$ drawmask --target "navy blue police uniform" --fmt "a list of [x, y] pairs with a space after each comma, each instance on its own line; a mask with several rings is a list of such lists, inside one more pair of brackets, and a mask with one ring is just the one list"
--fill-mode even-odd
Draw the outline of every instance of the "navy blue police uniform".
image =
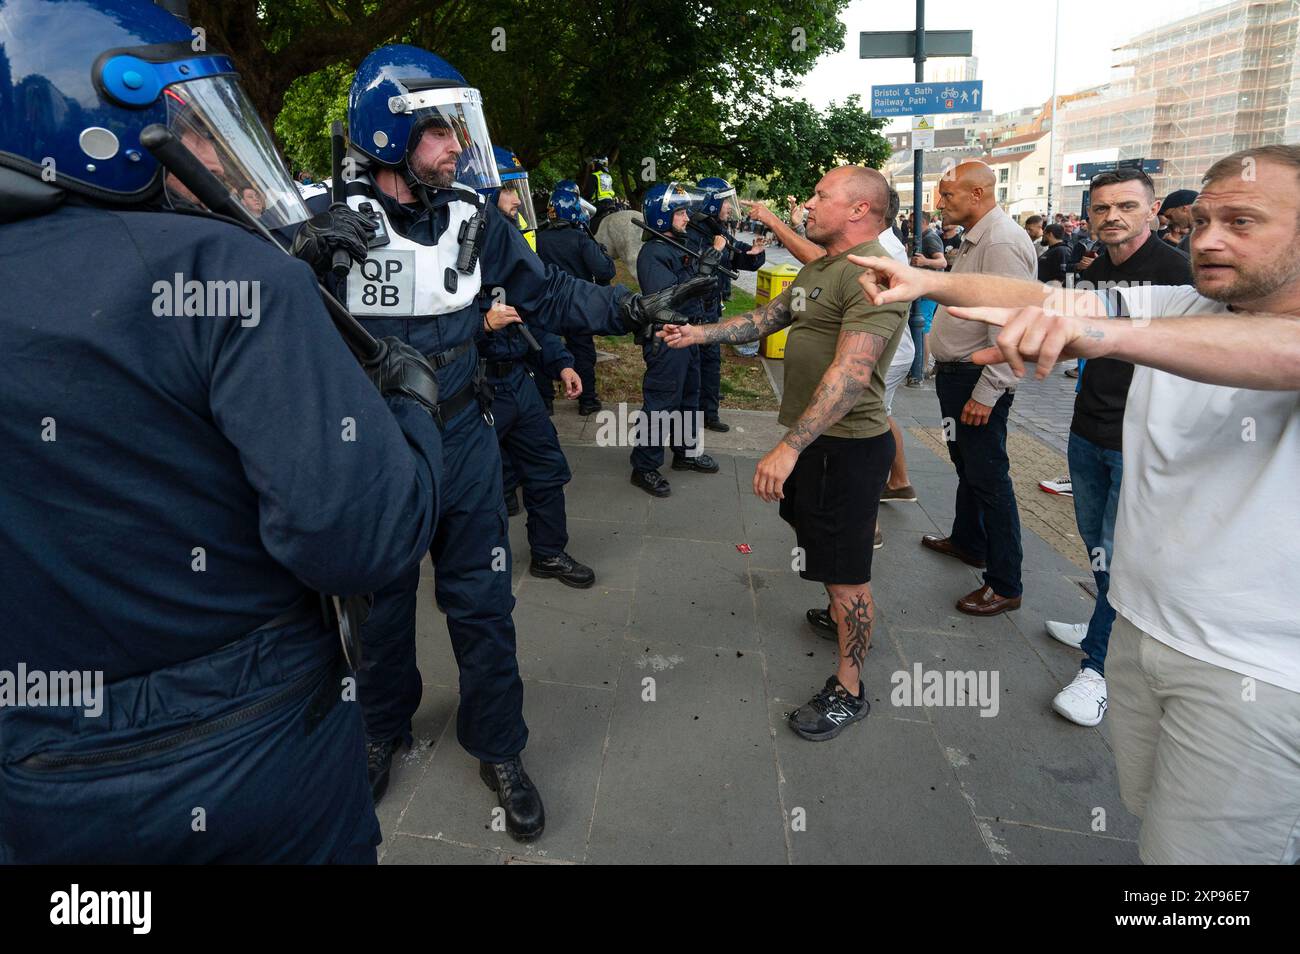
[[[26, 107], [0, 123], [0, 275], [7, 292], [0, 318], [0, 442], [13, 449], [0, 474], [0, 594], [8, 613], [0, 644], [0, 672], [45, 675], [0, 688], [0, 863], [249, 863], [374, 862], [379, 833], [367, 782], [361, 713], [349, 699], [339, 638], [318, 594], [363, 595], [417, 564], [435, 531], [441, 440], [428, 410], [401, 397], [381, 398], [331, 325], [310, 269], [239, 226], [205, 215], [163, 211], [160, 166], [139, 142], [145, 128], [171, 125], [175, 143], [204, 140], [272, 203], [264, 214], [273, 225], [301, 221], [307, 213], [241, 90], [228, 57], [192, 51], [190, 27], [152, 4], [130, 0], [85, 0], [73, 4], [0, 4], [0, 45], [27, 52], [18, 77], [0, 54], [0, 89], [25, 89]], [[59, 682], [58, 698], [26, 693], [52, 677]], [[55, 63], [42, 64], [50, 35], [60, 36]]]
[[[9, 299], [1, 313], [0, 442], [18, 450], [0, 472], [0, 596], [8, 608], [0, 670], [102, 672], [101, 709], [0, 707], [0, 863], [373, 862], [379, 833], [366, 776], [361, 713], [343, 691], [338, 633], [324, 623], [316, 593], [357, 594], [377, 590], [420, 560], [433, 535], [441, 463], [436, 425], [418, 404], [378, 395], [330, 324], [309, 268], [235, 226], [195, 215], [101, 208], [69, 201], [55, 212], [0, 225], [0, 271]], [[240, 280], [259, 290], [256, 313], [230, 317], [188, 316], [174, 276], [203, 284]], [[76, 262], [78, 282], [49, 265]]]
[[[721, 352], [719, 343], [700, 345], [700, 409], [704, 414], [706, 421], [715, 421], [719, 419], [721, 394], [720, 387]], [[756, 271], [765, 264], [765, 250], [752, 255], [748, 253], [752, 245], [736, 239], [728, 233], [731, 240], [722, 250], [721, 266], [735, 271]], [[719, 270], [716, 275], [718, 287], [717, 292], [704, 298], [702, 323], [713, 324], [721, 320], [726, 301], [731, 298], [732, 278]], [[693, 221], [687, 228], [688, 245], [700, 251], [713, 248], [714, 234]], [[724, 228], [720, 223], [717, 228]]]
[[[542, 261], [579, 279], [606, 286], [615, 276], [615, 264], [605, 250], [582, 226], [565, 222], [558, 222], [537, 233], [537, 252]], [[574, 359], [574, 367], [582, 383], [582, 393], [578, 399], [580, 412], [599, 407], [595, 373], [596, 363], [596, 349], [592, 335], [572, 334], [566, 336], [566, 343]]]
[[557, 379], [562, 369], [573, 367], [573, 358], [558, 335], [544, 331], [528, 314], [520, 313], [543, 351], [534, 353], [516, 325], [486, 334], [479, 348], [486, 361], [486, 376], [494, 391], [492, 414], [503, 460], [503, 485], [509, 489], [522, 485], [530, 550], [534, 558], [556, 557], [565, 552], [568, 542], [564, 487], [572, 478], [555, 429], [533, 381], [534, 372], [524, 360], [533, 353], [542, 373]]
[[[698, 438], [688, 441], [699, 406], [700, 368], [698, 345], [674, 350], [659, 342], [645, 341], [642, 346], [646, 368], [643, 379], [643, 412], [647, 425], [646, 437], [633, 448], [629, 458], [634, 474], [657, 470], [664, 461], [663, 443], [652, 440], [649, 424], [656, 412], [674, 412], [673, 417], [680, 425], [673, 428], [672, 435], [676, 440], [672, 448], [675, 462], [686, 462], [688, 450], [693, 454]], [[637, 261], [637, 277], [643, 293], [651, 293], [693, 278], [697, 274], [694, 258], [653, 236], [641, 246]], [[699, 323], [704, 315], [701, 299], [696, 299], [679, 308], [680, 313], [692, 323]]]

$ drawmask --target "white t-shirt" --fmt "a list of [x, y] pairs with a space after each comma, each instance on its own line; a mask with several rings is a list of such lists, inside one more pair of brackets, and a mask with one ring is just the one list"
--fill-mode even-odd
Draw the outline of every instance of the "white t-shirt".
[[[906, 328], [891, 360], [890, 372], [896, 375], [904, 373], [912, 364], [915, 354], [915, 346], [910, 331]], [[878, 237], [878, 241], [894, 259], [904, 264], [908, 264], [910, 260], [907, 250], [891, 228], [885, 228]]]
[[[1109, 599], [1118, 613], [1153, 637], [1187, 655], [1295, 692], [1300, 692], [1300, 496], [1300, 390], [1260, 391], [1205, 384], [1137, 365], [1129, 389], [1123, 427], [1123, 473], [1115, 532]], [[1201, 296], [1191, 286], [1121, 289], [1130, 318], [1226, 313], [1228, 306]]]

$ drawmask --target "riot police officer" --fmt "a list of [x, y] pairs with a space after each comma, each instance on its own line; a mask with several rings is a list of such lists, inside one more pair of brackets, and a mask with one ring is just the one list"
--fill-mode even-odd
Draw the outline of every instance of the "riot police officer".
[[[555, 212], [555, 224], [538, 235], [537, 251], [543, 262], [582, 280], [607, 285], [615, 276], [615, 266], [606, 249], [594, 240], [586, 227], [589, 217], [582, 207], [578, 195], [558, 189], [552, 193], [550, 203]], [[595, 378], [596, 352], [593, 337], [589, 334], [569, 334], [566, 341], [582, 386], [578, 409], [580, 415], [586, 416], [600, 410], [602, 406], [598, 398]]]
[[307, 217], [299, 195], [245, 96], [228, 57], [191, 51], [192, 32], [180, 20], [142, 0], [0, 3], [0, 90], [22, 90], [24, 107], [0, 120], [0, 269], [7, 301], [0, 313], [0, 351], [8, 357], [0, 383], [0, 441], [10, 450], [0, 474], [0, 592], [8, 616], [0, 640], [0, 670], [84, 674], [84, 682], [48, 706], [0, 706], [0, 863], [373, 862], [380, 834], [366, 778], [362, 716], [350, 697], [337, 633], [318, 593], [359, 594], [380, 588], [418, 564], [433, 535], [441, 467], [439, 435], [429, 409], [393, 391], [394, 373], [424, 360], [397, 342], [371, 376], [389, 396], [382, 398], [332, 326], [310, 270], [249, 230], [206, 213], [140, 142], [147, 126], [165, 127], [236, 194], [252, 188], [263, 198], [262, 222], [285, 228]]
[[[727, 269], [756, 271], [765, 263], [765, 251], [760, 244], [756, 247], [735, 238], [730, 230], [741, 218], [735, 189], [721, 177], [706, 177], [697, 182], [697, 189], [704, 194], [703, 206], [692, 214], [687, 231], [691, 246], [701, 249], [714, 248], [722, 253], [722, 266]], [[700, 345], [700, 408], [704, 415], [705, 427], [716, 432], [727, 432], [731, 428], [719, 417], [721, 349], [719, 344]], [[731, 279], [725, 272], [717, 271], [718, 293], [705, 297], [703, 304], [703, 323], [716, 323], [721, 319], [724, 305], [731, 295]]]
[[[642, 345], [646, 368], [643, 379], [642, 420], [646, 428], [631, 452], [631, 483], [655, 497], [665, 497], [671, 494], [671, 486], [658, 469], [663, 463], [665, 438], [673, 445], [672, 469], [717, 473], [720, 466], [708, 455], [700, 452], [698, 435], [700, 374], [698, 346], [672, 350], [656, 342], [646, 341]], [[643, 199], [643, 219], [651, 235], [641, 248], [637, 260], [638, 280], [644, 292], [653, 292], [688, 280], [697, 274], [696, 258], [666, 243], [660, 235], [683, 242], [691, 210], [703, 201], [700, 195], [676, 183], [652, 185]], [[693, 300], [681, 310], [690, 323], [699, 323], [703, 317], [701, 300]], [[714, 251], [709, 255], [714, 265], [721, 257]], [[717, 288], [713, 276], [707, 277], [711, 289]]]
[[[475, 338], [519, 320], [516, 315], [495, 323], [479, 309], [479, 291], [500, 289], [506, 304], [532, 316], [540, 327], [651, 335], [653, 325], [665, 321], [673, 303], [703, 290], [694, 286], [658, 296], [630, 295], [625, 288], [600, 288], [545, 269], [516, 227], [476, 191], [500, 185], [479, 95], [451, 65], [431, 52], [405, 45], [390, 45], [372, 52], [356, 70], [348, 107], [351, 154], [360, 174], [347, 185], [348, 205], [377, 225], [365, 261], [352, 269], [338, 291], [351, 310], [378, 334], [401, 335], [438, 369], [444, 470], [438, 530], [431, 546], [437, 604], [443, 609], [460, 671], [457, 734], [461, 745], [480, 762], [480, 775], [505, 810], [507, 831], [520, 841], [538, 837], [545, 823], [542, 801], [520, 760], [528, 735], [522, 712], [523, 688], [516, 659], [508, 541], [498, 444], [491, 422], [491, 391], [484, 378]], [[412, 567], [394, 583], [378, 592], [363, 637], [369, 663], [357, 683], [367, 728], [370, 775], [376, 799], [386, 790], [393, 754], [410, 739], [411, 723], [422, 693], [415, 649], [415, 602], [420, 569]], [[330, 268], [328, 253], [314, 260], [320, 273]]]
[[[568, 540], [564, 488], [572, 478], [556, 432], [533, 380], [537, 373], [562, 380], [571, 396], [579, 396], [582, 387], [571, 356], [558, 336], [535, 324], [531, 317], [485, 295], [484, 309], [521, 317], [541, 349], [534, 352], [517, 323], [487, 333], [479, 349], [486, 362], [486, 377], [493, 390], [492, 417], [500, 447], [507, 514], [517, 505], [516, 487], [522, 487], [527, 519], [527, 533], [531, 555], [530, 574], [539, 578], [552, 578], [574, 588], [589, 588], [595, 581], [595, 572], [566, 553]], [[495, 147], [503, 188], [484, 192], [508, 218], [516, 218], [522, 232], [529, 223], [518, 212], [520, 197], [507, 183], [527, 180], [521, 164], [511, 151]], [[489, 327], [499, 322], [487, 321]]]

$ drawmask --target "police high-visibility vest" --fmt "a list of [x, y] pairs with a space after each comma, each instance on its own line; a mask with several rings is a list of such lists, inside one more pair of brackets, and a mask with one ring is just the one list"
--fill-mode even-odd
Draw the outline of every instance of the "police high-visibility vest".
[[537, 251], [536, 242], [536, 230], [527, 228], [526, 229], [527, 221], [522, 214], [516, 212], [517, 218], [517, 224], [534, 253]]
[[595, 194], [598, 201], [606, 199], [615, 199], [615, 194], [612, 187], [612, 176], [607, 172], [598, 170], [595, 174], [596, 184]]

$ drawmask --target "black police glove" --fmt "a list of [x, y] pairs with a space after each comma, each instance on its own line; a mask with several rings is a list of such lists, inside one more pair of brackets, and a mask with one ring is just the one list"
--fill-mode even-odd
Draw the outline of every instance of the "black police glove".
[[399, 395], [418, 402], [432, 414], [437, 411], [439, 395], [435, 370], [420, 352], [395, 337], [380, 338], [381, 352], [373, 359], [362, 364], [363, 369], [382, 395]]
[[296, 234], [290, 249], [293, 255], [307, 262], [319, 276], [323, 276], [331, 269], [333, 253], [338, 250], [345, 251], [353, 261], [359, 263], [365, 260], [369, 241], [376, 233], [376, 227], [369, 218], [342, 203], [333, 203], [326, 212], [317, 214], [302, 225]]
[[704, 296], [716, 288], [716, 280], [710, 276], [698, 276], [687, 281], [648, 295], [644, 294], [632, 295], [625, 299], [620, 308], [620, 320], [626, 331], [634, 335], [635, 340], [640, 343], [651, 338], [665, 324], [687, 324], [690, 320], [676, 311], [685, 302]]
[[723, 252], [714, 248], [709, 248], [700, 253], [697, 269], [698, 275], [706, 277], [715, 276], [723, 260]]

